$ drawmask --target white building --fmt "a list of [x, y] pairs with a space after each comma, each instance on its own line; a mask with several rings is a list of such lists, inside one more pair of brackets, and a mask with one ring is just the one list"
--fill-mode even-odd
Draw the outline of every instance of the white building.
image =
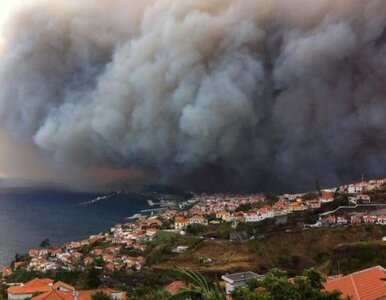
[[255, 212], [248, 212], [245, 217], [245, 221], [248, 222], [259, 222], [259, 221], [263, 220], [263, 219], [260, 214], [259, 214]]
[[264, 277], [262, 276], [250, 271], [245, 271], [247, 272], [243, 272], [237, 273], [224, 275], [221, 277], [225, 282], [226, 294], [231, 294], [234, 289], [238, 286], [242, 286], [246, 284], [249, 280], [256, 278], [258, 279]]

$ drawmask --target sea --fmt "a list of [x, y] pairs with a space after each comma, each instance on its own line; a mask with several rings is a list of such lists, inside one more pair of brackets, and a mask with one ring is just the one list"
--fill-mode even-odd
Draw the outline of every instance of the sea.
[[138, 213], [140, 210], [149, 208], [145, 198], [139, 194], [111, 193], [102, 194], [73, 192], [64, 190], [40, 188], [5, 188], [0, 190], [0, 267], [8, 266], [17, 254], [26, 254], [30, 248], [38, 247], [42, 240], [49, 239], [51, 245], [60, 245], [72, 241], [86, 238], [91, 235], [106, 231], [115, 224], [125, 222], [126, 218]]

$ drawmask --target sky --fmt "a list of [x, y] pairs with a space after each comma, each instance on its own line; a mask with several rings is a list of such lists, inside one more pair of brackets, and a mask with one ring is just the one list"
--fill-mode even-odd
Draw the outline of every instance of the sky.
[[[10, 16], [12, 12], [19, 8], [22, 3], [28, 3], [28, 0], [24, 1], [20, 0], [1, 0], [0, 3], [0, 26], [1, 30], [6, 21]], [[3, 39], [2, 35], [0, 35], [0, 42], [2, 43], [4, 42]]]
[[[142, 177], [139, 171], [128, 171], [124, 169], [117, 169], [98, 167], [91, 167], [86, 170], [82, 170], [72, 166], [70, 170], [66, 170], [62, 168], [57, 168], [47, 161], [45, 154], [41, 152], [32, 141], [22, 138], [9, 135], [7, 131], [0, 128], [0, 179], [1, 177], [0, 186], [7, 187], [30, 186], [44, 186], [51, 185], [67, 187], [78, 190], [87, 190], [105, 189], [106, 177], [109, 178], [109, 183], [123, 178], [135, 181], [137, 177]], [[3, 35], [3, 28], [17, 11], [40, 1], [26, 0], [0, 0], [0, 49], [4, 46], [5, 42]], [[61, 172], [69, 172], [65, 177]]]
[[300, 190], [312, 187], [317, 179], [324, 187], [357, 180], [363, 175], [367, 178], [384, 176], [386, 161], [386, 89], [386, 3], [381, 0], [269, 0], [142, 0], [31, 0], [29, 4], [12, 1], [1, 3], [2, 45], [0, 65], [0, 174], [10, 177], [52, 182], [89, 189], [106, 185], [141, 182], [179, 186], [189, 189]]

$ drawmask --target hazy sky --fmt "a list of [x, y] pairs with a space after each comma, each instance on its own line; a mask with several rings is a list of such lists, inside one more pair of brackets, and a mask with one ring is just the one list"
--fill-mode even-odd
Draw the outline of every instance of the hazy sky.
[[[259, 190], [308, 189], [316, 179], [327, 185], [356, 180], [363, 174], [367, 177], [384, 176], [386, 161], [386, 89], [386, 2], [382, 0], [210, 0], [32, 0], [30, 6], [23, 0], [21, 9], [10, 17], [3, 30], [3, 45], [0, 60], [0, 126], [3, 132], [0, 171], [10, 176], [63, 182], [84, 187], [125, 177], [129, 180], [145, 175], [149, 182], [175, 184], [191, 187], [255, 188]], [[16, 1], [5, 1], [1, 10], [3, 20]]]

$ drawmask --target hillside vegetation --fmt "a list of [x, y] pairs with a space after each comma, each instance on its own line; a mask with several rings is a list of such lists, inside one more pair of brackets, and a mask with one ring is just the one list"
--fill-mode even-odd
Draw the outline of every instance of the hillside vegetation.
[[[299, 274], [303, 270], [317, 265], [327, 273], [335, 273], [337, 270], [336, 265], [340, 258], [340, 272], [356, 270], [369, 265], [384, 264], [385, 248], [381, 242], [376, 242], [377, 247], [370, 251], [367, 258], [360, 253], [368, 251], [374, 241], [380, 241], [382, 237], [386, 235], [386, 226], [365, 226], [361, 225], [333, 228], [322, 228], [305, 230], [298, 232], [279, 232], [264, 238], [243, 242], [236, 242], [212, 240], [203, 240], [199, 246], [183, 254], [175, 254], [166, 261], [153, 265], [152, 267], [166, 269], [175, 266], [205, 272], [223, 272], [243, 269], [254, 270], [263, 273], [270, 269], [275, 267], [285, 270], [291, 275]], [[363, 256], [352, 262], [350, 257], [359, 254]], [[211, 259], [212, 263], [204, 263], [202, 258]], [[364, 245], [358, 248], [353, 243], [368, 242], [359, 245]]]

